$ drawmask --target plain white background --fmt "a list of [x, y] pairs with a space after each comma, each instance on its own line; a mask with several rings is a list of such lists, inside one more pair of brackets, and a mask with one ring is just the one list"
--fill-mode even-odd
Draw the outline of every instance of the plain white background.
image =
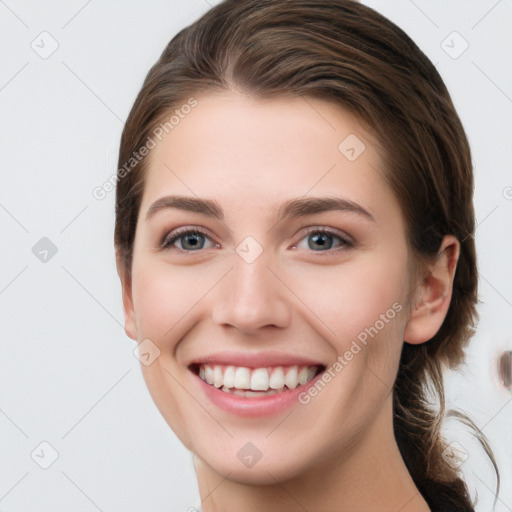
[[[146, 74], [172, 36], [208, 9], [212, 0], [92, 1], [47, 2], [0, 0], [0, 159], [0, 231], [1, 235], [0, 286], [1, 357], [0, 362], [0, 512], [170, 511], [177, 512], [200, 506], [191, 455], [183, 448], [152, 403], [133, 352], [136, 344], [124, 335], [120, 285], [116, 274], [113, 247], [114, 193], [99, 201], [91, 193], [115, 172], [119, 140], [123, 124]], [[468, 350], [468, 364], [463, 373], [447, 376], [448, 404], [468, 411], [490, 440], [501, 467], [503, 488], [496, 510], [512, 512], [512, 392], [501, 387], [496, 372], [496, 359], [503, 350], [512, 350], [510, 319], [512, 315], [512, 66], [512, 0], [396, 0], [392, 2], [369, 0], [369, 4], [401, 26], [436, 64], [450, 91], [472, 144], [476, 177], [477, 240], [481, 297], [479, 329]], [[489, 462], [462, 424], [446, 422], [446, 434], [469, 454], [462, 466], [473, 495], [479, 495], [478, 512], [490, 511], [495, 482]]]

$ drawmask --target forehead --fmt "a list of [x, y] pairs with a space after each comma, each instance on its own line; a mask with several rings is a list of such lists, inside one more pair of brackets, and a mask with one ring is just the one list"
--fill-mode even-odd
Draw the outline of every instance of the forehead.
[[151, 202], [166, 194], [184, 194], [215, 198], [228, 206], [238, 204], [247, 206], [247, 201], [259, 201], [260, 209], [283, 200], [308, 195], [340, 194], [362, 204], [377, 217], [386, 213], [396, 200], [382, 177], [381, 148], [354, 115], [337, 105], [323, 100], [299, 97], [281, 97], [263, 100], [236, 93], [216, 93], [194, 96], [197, 103], [193, 109], [186, 109], [175, 119], [150, 153], [142, 206], [147, 208]]

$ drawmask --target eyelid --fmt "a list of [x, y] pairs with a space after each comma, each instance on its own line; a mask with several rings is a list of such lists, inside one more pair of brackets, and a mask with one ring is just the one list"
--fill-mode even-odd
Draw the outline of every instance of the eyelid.
[[213, 239], [209, 232], [205, 229], [197, 226], [182, 226], [166, 233], [161, 240], [159, 245], [160, 249], [165, 250], [175, 250], [184, 253], [201, 252], [201, 250], [195, 251], [185, 250], [175, 247], [174, 248], [174, 243], [182, 236], [189, 233], [199, 233], [210, 239]]
[[[332, 235], [339, 238], [343, 242], [342, 247], [350, 247], [354, 246], [355, 242], [349, 235], [336, 229], [325, 226], [315, 225], [317, 226], [311, 226], [302, 231], [299, 240], [293, 244], [292, 248], [296, 249], [296, 247], [300, 241], [301, 241], [309, 235], [313, 233], [322, 233]], [[318, 253], [331, 253], [337, 249], [331, 249], [324, 251], [311, 251]]]

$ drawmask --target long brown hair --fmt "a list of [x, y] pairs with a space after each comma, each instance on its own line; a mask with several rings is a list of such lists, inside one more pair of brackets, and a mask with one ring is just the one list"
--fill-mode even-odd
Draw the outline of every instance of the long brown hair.
[[[477, 318], [477, 272], [474, 236], [473, 173], [469, 144], [448, 92], [437, 70], [412, 40], [397, 26], [375, 11], [352, 0], [225, 0], [175, 36], [149, 72], [127, 120], [121, 139], [116, 204], [115, 245], [126, 272], [130, 274], [132, 251], [148, 158], [133, 159], [133, 155], [146, 144], [160, 123], [194, 94], [202, 91], [238, 89], [257, 97], [288, 95], [319, 98], [336, 103], [356, 114], [377, 138], [385, 152], [385, 178], [397, 197], [406, 221], [409, 244], [418, 262], [427, 262], [436, 256], [444, 235], [451, 234], [462, 244], [454, 280], [452, 300], [444, 322], [435, 336], [426, 343], [416, 345], [404, 344], [394, 390], [394, 430], [401, 454], [419, 490], [425, 495], [436, 495], [464, 509], [473, 509], [468, 490], [458, 471], [443, 459], [446, 444], [440, 430], [445, 411], [443, 368], [456, 368], [464, 360], [464, 349], [473, 333]], [[497, 471], [499, 491], [499, 474], [491, 451], [482, 433], [476, 430]], [[432, 394], [437, 400], [437, 406], [432, 404]]]

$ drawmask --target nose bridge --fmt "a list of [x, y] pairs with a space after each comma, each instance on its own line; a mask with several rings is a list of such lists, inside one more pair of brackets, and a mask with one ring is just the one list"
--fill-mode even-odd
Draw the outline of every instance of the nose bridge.
[[[219, 286], [215, 299], [213, 309], [213, 319], [217, 324], [231, 325], [243, 331], [252, 332], [261, 327], [271, 325], [284, 328], [290, 320], [290, 311], [285, 288], [274, 275], [268, 267], [272, 265], [270, 254], [264, 251], [254, 259], [245, 257], [243, 252], [239, 253], [233, 254], [233, 268]], [[240, 244], [242, 249], [244, 244]]]

